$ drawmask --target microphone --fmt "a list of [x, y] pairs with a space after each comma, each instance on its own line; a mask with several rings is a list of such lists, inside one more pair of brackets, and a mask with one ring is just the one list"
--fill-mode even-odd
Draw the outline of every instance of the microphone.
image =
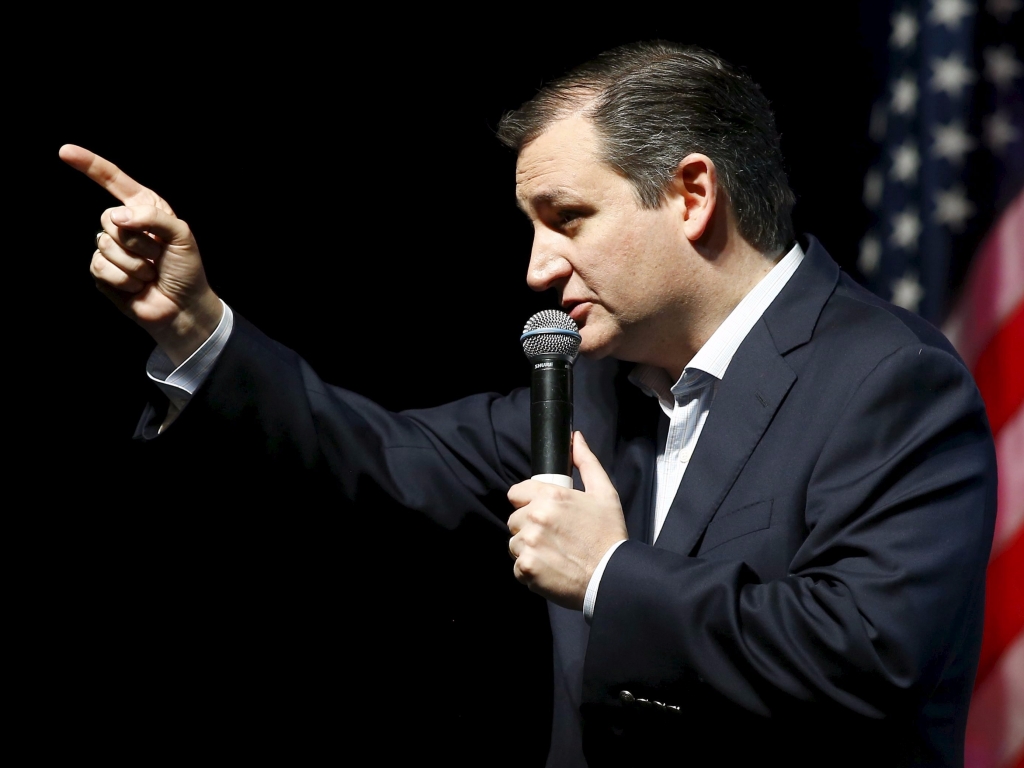
[[531, 364], [531, 466], [534, 479], [572, 489], [572, 465], [571, 446], [573, 411], [572, 367], [578, 354], [581, 338], [576, 324], [569, 315], [559, 310], [544, 310], [533, 315], [525, 325], [521, 340], [524, 351]]

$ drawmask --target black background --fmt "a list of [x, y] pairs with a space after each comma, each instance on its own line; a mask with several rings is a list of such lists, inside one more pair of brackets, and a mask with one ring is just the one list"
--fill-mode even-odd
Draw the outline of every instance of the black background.
[[[225, 586], [190, 581], [188, 559], [203, 547], [203, 519], [223, 512], [203, 505], [202, 481], [141, 462], [130, 437], [150, 387], [142, 371], [152, 343], [95, 290], [87, 268], [100, 212], [116, 202], [58, 160], [57, 148], [68, 141], [97, 151], [167, 199], [196, 234], [212, 286], [236, 311], [307, 358], [324, 379], [366, 394], [393, 409], [426, 406], [478, 391], [505, 391], [528, 382], [517, 334], [528, 316], [553, 301], [526, 288], [531, 230], [514, 204], [514, 158], [492, 135], [500, 115], [530, 97], [541, 82], [612, 45], [657, 37], [706, 46], [747, 69], [773, 103], [797, 204], [796, 229], [815, 234], [843, 267], [852, 270], [866, 217], [859, 198], [868, 161], [867, 117], [881, 84], [887, 10], [850, 4], [726, 4], [618, 11], [600, 19], [587, 7], [504, 7], [454, 15], [367, 11], [294, 19], [283, 10], [215, 25], [201, 15], [138, 26], [116, 18], [69, 20], [37, 46], [32, 79], [20, 82], [34, 106], [25, 145], [32, 148], [32, 253], [45, 268], [33, 271], [27, 340], [34, 398], [18, 401], [32, 424], [23, 467], [39, 494], [29, 546], [35, 583], [45, 586], [32, 608], [41, 619], [39, 684], [29, 708], [69, 729], [84, 754], [189, 754], [208, 739], [226, 756], [241, 750], [319, 751], [334, 759], [364, 748], [484, 765], [520, 759], [527, 765], [543, 754], [549, 692], [544, 689], [549, 657], [540, 604], [514, 583], [502, 551], [479, 558], [500, 574], [494, 593], [476, 588], [478, 552], [468, 555], [398, 514], [384, 532], [377, 520], [337, 520], [325, 499], [319, 548], [328, 541], [339, 562], [318, 594], [316, 640], [303, 664], [302, 722], [270, 737], [274, 713], [247, 728], [234, 721], [232, 699], [205, 676], [233, 652], [224, 646], [207, 662], [209, 607], [196, 609], [197, 597]], [[233, 598], [246, 602], [259, 574], [232, 576]], [[283, 663], [264, 647], [254, 678]], [[293, 615], [299, 635], [314, 625]]]

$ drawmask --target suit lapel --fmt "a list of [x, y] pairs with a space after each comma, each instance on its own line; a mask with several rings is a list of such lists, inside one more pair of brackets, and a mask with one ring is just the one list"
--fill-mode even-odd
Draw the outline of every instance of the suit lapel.
[[709, 414], [657, 542], [657, 546], [686, 554], [692, 551], [768, 426], [797, 377], [777, 352], [764, 323], [759, 321], [752, 329], [734, 357], [716, 394]]

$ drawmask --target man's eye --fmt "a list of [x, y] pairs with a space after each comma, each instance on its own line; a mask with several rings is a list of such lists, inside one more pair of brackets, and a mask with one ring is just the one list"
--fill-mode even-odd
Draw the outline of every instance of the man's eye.
[[573, 222], [581, 217], [580, 213], [576, 211], [560, 211], [557, 218], [559, 224], [564, 226]]

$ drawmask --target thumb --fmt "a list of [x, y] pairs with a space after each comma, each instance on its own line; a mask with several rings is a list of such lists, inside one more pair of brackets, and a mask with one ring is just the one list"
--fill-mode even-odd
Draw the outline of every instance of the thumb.
[[580, 432], [576, 431], [573, 435], [572, 449], [574, 465], [579, 471], [586, 493], [618, 498], [618, 494], [598, 458], [592, 451]]

